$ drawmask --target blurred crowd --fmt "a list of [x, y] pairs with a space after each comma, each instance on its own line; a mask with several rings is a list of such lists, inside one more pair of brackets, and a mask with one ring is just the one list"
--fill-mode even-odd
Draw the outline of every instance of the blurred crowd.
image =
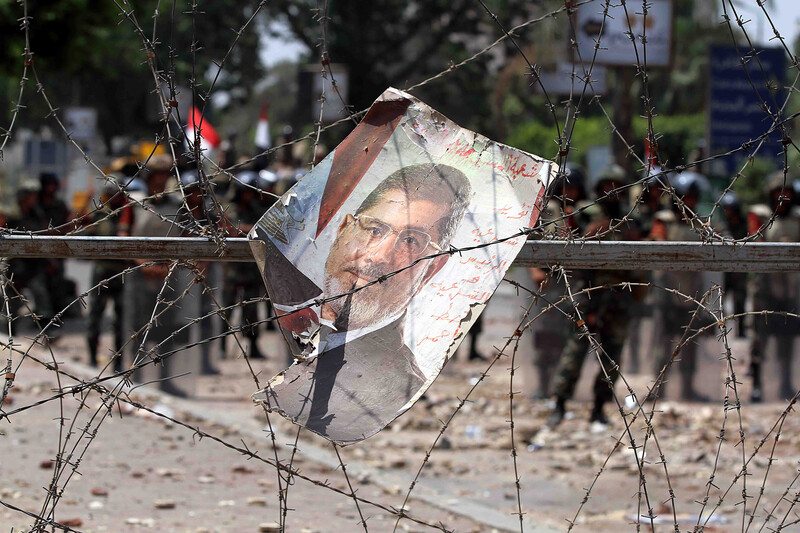
[[[555, 397], [551, 426], [562, 422], [588, 353], [593, 357], [598, 346], [603, 367], [594, 379], [592, 422], [607, 423], [604, 407], [613, 398], [609, 384], [618, 380], [624, 346], [628, 346], [627, 372], [678, 373], [682, 400], [704, 401], [708, 392], [695, 379], [698, 355], [696, 338], [681, 344], [696, 331], [717, 321], [697, 304], [716, 305], [702, 295], [710, 288], [702, 272], [650, 272], [627, 270], [591, 270], [571, 272], [569, 291], [576, 296], [577, 310], [567, 298], [565, 281], [557, 270], [530, 269], [531, 276], [541, 293], [539, 310], [558, 304], [534, 323], [534, 351], [538, 380], [535, 398]], [[204, 169], [155, 149], [147, 157], [125, 156], [111, 161], [94, 206], [72, 211], [59, 196], [60, 177], [49, 173], [20, 182], [14, 207], [1, 215], [0, 223], [9, 229], [50, 234], [74, 233], [91, 236], [244, 236], [276, 199], [306, 173], [311, 155], [283, 148], [272, 157], [239, 157], [231, 135], [215, 168]], [[92, 261], [91, 290], [85, 315], [88, 351], [91, 365], [110, 364], [116, 371], [194, 343], [201, 345], [199, 373], [215, 374], [214, 358], [227, 356], [226, 329], [241, 331], [249, 358], [265, 358], [259, 343], [260, 333], [274, 326], [262, 279], [254, 263], [200, 263], [196, 272], [170, 271], [168, 264], [105, 258]], [[581, 168], [569, 165], [550, 186], [541, 218], [539, 239], [699, 241], [712, 229], [726, 238], [779, 242], [800, 242], [800, 193], [781, 171], [772, 176], [763, 191], [763, 203], [746, 206], [733, 191], [722, 195], [713, 218], [697, 216], [699, 203], [710, 187], [707, 178], [695, 172], [667, 173], [655, 167], [645, 181], [612, 164], [591, 184]], [[796, 313], [799, 294], [797, 274], [725, 273], [724, 290], [727, 305], [736, 316], [735, 334], [750, 341], [751, 401], [763, 399], [762, 368], [768, 341], [774, 337], [781, 397], [792, 398], [796, 391], [792, 379], [793, 341], [800, 331], [798, 321], [788, 316], [745, 315], [746, 309]], [[76, 284], [66, 277], [63, 259], [14, 259], [8, 262], [15, 288], [28, 299], [12, 298], [15, 307], [28, 306], [42, 325], [68, 318], [61, 309], [78, 316]], [[160, 368], [161, 388], [180, 395], [167, 378], [176, 372], [167, 357]], [[110, 303], [113, 346], [101, 347], [101, 334]], [[483, 359], [475, 344], [482, 327], [479, 322], [472, 331], [468, 358]], [[214, 291], [190, 288], [198, 273]], [[642, 335], [643, 320], [649, 318], [655, 323], [653, 336]], [[324, 158], [325, 149], [317, 146], [315, 163]], [[664, 393], [658, 385], [650, 392], [650, 400]], [[146, 342], [127, 342], [138, 331]], [[209, 317], [190, 325], [186, 316]], [[196, 342], [218, 336], [220, 342]], [[220, 305], [226, 312], [213, 313]]]
[[[48, 235], [75, 234], [90, 236], [188, 237], [193, 236], [244, 237], [275, 200], [307, 172], [309, 160], [303, 162], [297, 149], [279, 149], [273, 158], [262, 155], [251, 158], [236, 155], [233, 135], [220, 154], [220, 160], [203, 168], [182, 159], [175, 160], [160, 147], [154, 147], [149, 154], [118, 157], [108, 165], [94, 205], [72, 210], [59, 198], [60, 178], [52, 173], [43, 174], [37, 179], [22, 179], [16, 194], [16, 204], [2, 216], [2, 225], [10, 229]], [[265, 359], [258, 339], [261, 331], [274, 328], [263, 282], [255, 263], [198, 263], [195, 272], [169, 268], [168, 264], [142, 260], [124, 261], [109, 257], [92, 261], [91, 287], [85, 317], [89, 358], [91, 365], [109, 364], [116, 372], [146, 360], [159, 358], [197, 340], [220, 337], [215, 350], [208, 341], [202, 344], [199, 373], [218, 374], [213, 362], [217, 356], [227, 357], [226, 335], [221, 333], [231, 328], [241, 331], [249, 359]], [[12, 315], [33, 313], [38, 322], [36, 330], [52, 321], [57, 325], [69, 316], [59, 312], [68, 307], [73, 318], [80, 315], [80, 305], [68, 305], [77, 299], [76, 283], [66, 278], [63, 259], [13, 259], [8, 266], [16, 289], [27, 298], [12, 298]], [[161, 389], [173, 394], [184, 395], [168, 378], [177, 372], [168, 357], [161, 360], [159, 380]], [[113, 332], [113, 346], [101, 347], [101, 335], [105, 331]], [[199, 274], [210, 291], [190, 287]], [[103, 327], [109, 304], [113, 307], [110, 328]], [[210, 315], [195, 326], [186, 317], [199, 317]], [[144, 341], [127, 342], [136, 331]], [[57, 328], [48, 328], [50, 339], [58, 337]], [[316, 154], [320, 160], [324, 155], [324, 147], [317, 146]], [[213, 314], [220, 305], [226, 312]]]
[[[538, 378], [537, 398], [554, 397], [554, 407], [548, 423], [553, 427], [564, 421], [567, 401], [572, 398], [587, 354], [593, 358], [599, 355], [602, 366], [594, 380], [591, 422], [607, 424], [604, 406], [613, 399], [611, 387], [621, 373], [623, 348], [628, 345], [627, 373], [652, 372], [654, 377], [678, 372], [681, 400], [705, 402], [708, 391], [696, 380], [698, 340], [691, 335], [718, 321], [698, 301], [714, 311], [719, 306], [716, 298], [703, 296], [710, 286], [703, 272], [668, 271], [594, 270], [571, 272], [569, 290], [578, 304], [577, 311], [568, 299], [564, 278], [555, 270], [531, 269], [531, 275], [543, 295], [538, 305], [541, 311], [556, 303], [559, 310], [545, 313], [534, 325], [535, 362]], [[746, 206], [734, 192], [728, 190], [718, 203], [713, 221], [697, 215], [700, 199], [711, 186], [705, 176], [692, 171], [673, 173], [654, 167], [645, 180], [627, 174], [619, 165], [611, 165], [590, 185], [581, 167], [567, 167], [551, 185], [549, 200], [542, 212], [542, 238], [607, 240], [700, 241], [713, 230], [728, 239], [741, 239], [751, 236], [757, 241], [780, 242], [800, 242], [800, 181], [792, 182], [782, 171], [771, 175], [763, 191], [763, 203]], [[791, 399], [797, 390], [792, 383], [793, 340], [800, 334], [800, 320], [779, 313], [797, 313], [799, 292], [797, 273], [764, 274], [726, 273], [723, 279], [724, 295], [735, 316], [736, 336], [750, 339], [751, 401], [758, 402], [763, 399], [762, 367], [768, 340], [774, 337], [779, 370], [780, 398]], [[655, 328], [646, 347], [642, 333], [643, 319], [651, 317]], [[651, 401], [663, 393], [664, 379], [654, 385], [647, 399]], [[779, 315], [744, 315], [748, 304], [754, 310], [771, 310]], [[718, 333], [718, 327], [709, 327], [705, 334]], [[642, 369], [645, 360], [652, 363], [652, 369]]]

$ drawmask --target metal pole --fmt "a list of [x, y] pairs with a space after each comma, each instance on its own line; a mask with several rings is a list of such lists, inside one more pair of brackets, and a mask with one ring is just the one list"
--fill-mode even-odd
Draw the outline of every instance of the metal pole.
[[[750, 243], [746, 244], [681, 242], [633, 242], [625, 241], [603, 242], [528, 241], [515, 262], [514, 266], [543, 267], [560, 264], [569, 269], [674, 270], [693, 271], [750, 272], [800, 272], [800, 243]], [[222, 248], [212, 241], [202, 238], [160, 237], [75, 237], [53, 236], [1, 236], [0, 241], [0, 257], [33, 258], [115, 259], [126, 260], [137, 259], [164, 260], [233, 261], [244, 262], [253, 260], [247, 238], [227, 238]]]

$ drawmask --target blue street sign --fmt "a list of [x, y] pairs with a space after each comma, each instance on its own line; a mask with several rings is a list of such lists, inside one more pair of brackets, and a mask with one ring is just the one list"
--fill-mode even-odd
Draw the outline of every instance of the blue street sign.
[[[735, 155], [715, 160], [712, 164], [712, 174], [731, 174], [738, 171], [749, 154], [755, 153], [759, 138], [774, 126], [774, 116], [781, 120], [786, 116], [779, 112], [787, 97], [785, 86], [786, 62], [785, 51], [779, 47], [757, 49], [760, 63], [748, 55], [749, 47], [712, 45], [710, 49], [709, 116], [709, 142], [710, 156], [738, 148], [751, 141], [756, 141], [746, 150], [739, 151]], [[783, 158], [780, 132], [773, 132], [757, 152], [757, 156], [775, 160], [781, 167]], [[740, 54], [744, 57], [745, 69], [740, 62]], [[764, 106], [773, 116], [764, 111]]]

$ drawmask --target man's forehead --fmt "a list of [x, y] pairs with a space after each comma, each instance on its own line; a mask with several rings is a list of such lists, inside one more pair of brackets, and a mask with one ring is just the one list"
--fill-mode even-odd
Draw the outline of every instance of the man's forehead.
[[400, 189], [394, 189], [386, 192], [375, 204], [364, 210], [363, 214], [382, 219], [393, 218], [410, 218], [420, 221], [426, 221], [430, 224], [441, 219], [450, 206], [436, 198], [427, 198], [411, 195]]

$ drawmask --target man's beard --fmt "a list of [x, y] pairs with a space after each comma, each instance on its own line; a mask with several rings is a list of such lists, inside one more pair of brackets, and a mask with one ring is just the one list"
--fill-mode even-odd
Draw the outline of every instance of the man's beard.
[[[386, 303], [381, 297], [387, 290], [391, 291], [392, 280], [389, 278], [382, 283], [388, 286], [382, 286], [378, 283], [328, 302], [337, 317], [334, 324], [338, 331], [354, 330], [381, 323], [399, 315], [406, 309], [422, 279], [416, 281], [414, 287], [399, 301]], [[346, 284], [336, 277], [326, 272], [324, 287], [324, 293], [326, 298], [347, 293], [353, 290], [356, 286]], [[370, 267], [363, 268], [347, 267], [348, 271], [374, 279], [384, 275], [378, 268]]]

